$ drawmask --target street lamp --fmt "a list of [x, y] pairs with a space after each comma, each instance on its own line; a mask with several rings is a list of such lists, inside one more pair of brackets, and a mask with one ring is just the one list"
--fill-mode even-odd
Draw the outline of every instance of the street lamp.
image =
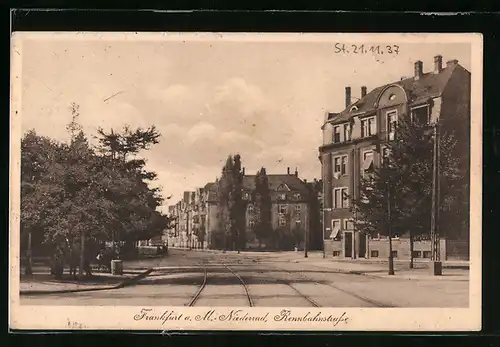
[[389, 178], [387, 178], [387, 226], [388, 230], [389, 246], [389, 255], [388, 259], [389, 265], [389, 269], [388, 274], [390, 275], [394, 275], [394, 263], [392, 247], [392, 231], [391, 210], [391, 187]]
[[439, 128], [439, 122], [437, 119], [434, 125], [434, 137], [433, 160], [433, 171], [432, 194], [431, 228], [431, 251], [432, 255], [431, 262], [431, 268], [433, 275], [437, 276], [442, 275], [442, 264], [440, 260], [440, 246], [439, 223], [439, 203], [440, 198], [439, 175]]

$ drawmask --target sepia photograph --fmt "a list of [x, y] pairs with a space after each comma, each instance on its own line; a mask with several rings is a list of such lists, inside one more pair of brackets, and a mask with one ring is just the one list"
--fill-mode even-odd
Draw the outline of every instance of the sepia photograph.
[[481, 328], [482, 36], [475, 34], [380, 34], [38, 33], [16, 32], [12, 37], [11, 109], [10, 326], [23, 329], [129, 329], [398, 330], [477, 330]]

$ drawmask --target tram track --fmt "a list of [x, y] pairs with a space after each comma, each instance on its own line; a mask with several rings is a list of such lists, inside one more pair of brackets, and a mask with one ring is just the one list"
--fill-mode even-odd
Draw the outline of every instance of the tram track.
[[[300, 277], [318, 285], [325, 285], [346, 294], [356, 298], [357, 299], [367, 303], [375, 307], [388, 308], [395, 307], [397, 306], [389, 305], [377, 301], [360, 296], [347, 290], [337, 287], [333, 283], [329, 282], [325, 282], [319, 281], [303, 274], [298, 274], [298, 277]], [[276, 268], [294, 275], [297, 275], [297, 273], [281, 268]]]
[[[200, 297], [202, 293], [207, 285], [208, 271], [208, 267], [206, 263], [203, 265], [204, 269], [204, 276], [203, 281], [199, 288], [195, 294], [191, 299], [187, 306], [191, 307], [195, 305]], [[227, 269], [231, 273], [236, 277], [244, 289], [244, 290], [249, 307], [255, 307], [249, 291], [248, 287], [243, 278], [227, 265], [223, 263], [221, 265]]]

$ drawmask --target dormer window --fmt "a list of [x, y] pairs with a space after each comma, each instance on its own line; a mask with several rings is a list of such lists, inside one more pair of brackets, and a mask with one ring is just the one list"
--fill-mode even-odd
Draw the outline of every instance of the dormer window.
[[340, 126], [334, 126], [333, 131], [333, 141], [334, 143], [338, 143], [340, 142], [340, 138], [341, 132]]
[[278, 196], [278, 200], [286, 200], [286, 194], [284, 193], [280, 193]]
[[350, 110], [350, 112], [353, 112], [358, 111], [358, 107], [356, 106], [352, 106]]
[[301, 198], [301, 194], [299, 193], [294, 193], [294, 197], [296, 200], [300, 200]]
[[391, 94], [389, 97], [390, 102], [391, 101], [395, 100], [396, 96], [395, 94]]

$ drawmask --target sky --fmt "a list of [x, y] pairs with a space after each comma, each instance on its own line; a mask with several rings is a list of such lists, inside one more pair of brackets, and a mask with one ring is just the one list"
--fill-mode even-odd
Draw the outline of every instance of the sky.
[[79, 121], [90, 138], [99, 127], [118, 129], [125, 125], [136, 127], [156, 126], [162, 136], [159, 144], [140, 155], [147, 159], [147, 168], [158, 173], [158, 178], [152, 185], [162, 187], [164, 196], [173, 195], [162, 209], [181, 198], [183, 191], [193, 190], [215, 180], [229, 154], [240, 153], [247, 174], [253, 174], [262, 166], [271, 174], [286, 173], [288, 166], [293, 171], [297, 168], [301, 178], [311, 180], [322, 175], [317, 151], [322, 141], [321, 127], [326, 111], [337, 112], [345, 108], [345, 86], [351, 86], [353, 98], [360, 97], [360, 86], [366, 86], [369, 91], [377, 86], [412, 76], [414, 61], [423, 60], [424, 72], [431, 70], [434, 56], [441, 53], [444, 62], [454, 59], [471, 72], [471, 45], [464, 43], [399, 43], [399, 54], [372, 54], [335, 53], [336, 36], [329, 40], [220, 40], [210, 36], [203, 40], [191, 40], [187, 37], [171, 40], [126, 40], [101, 36], [97, 39], [53, 39], [49, 36], [41, 38], [26, 37], [22, 42], [22, 73], [21, 120], [23, 133], [33, 128], [39, 134], [67, 142], [69, 135], [64, 127], [71, 121], [70, 104], [74, 102], [80, 106]]

